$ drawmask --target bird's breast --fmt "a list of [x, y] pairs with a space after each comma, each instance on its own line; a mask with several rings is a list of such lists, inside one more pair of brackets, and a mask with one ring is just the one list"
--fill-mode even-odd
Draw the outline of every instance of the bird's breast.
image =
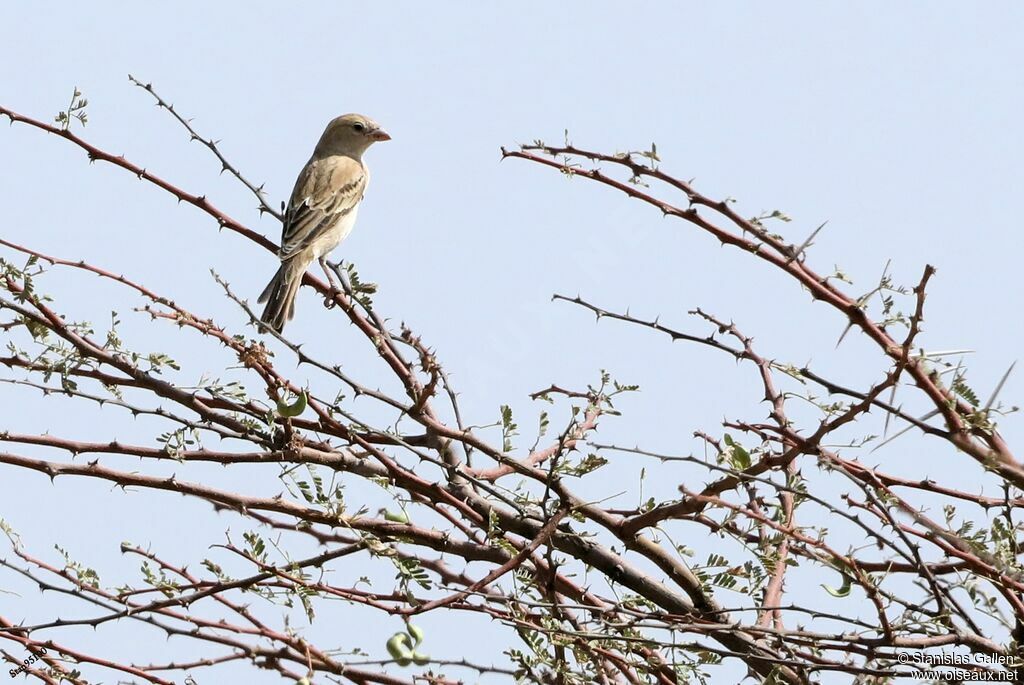
[[351, 232], [354, 226], [358, 209], [358, 205], [339, 219], [333, 226], [315, 239], [310, 246], [315, 259], [319, 259], [334, 250]]

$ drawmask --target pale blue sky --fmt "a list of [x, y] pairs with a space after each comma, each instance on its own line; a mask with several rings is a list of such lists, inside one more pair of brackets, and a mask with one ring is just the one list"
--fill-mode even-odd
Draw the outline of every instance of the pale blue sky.
[[[84, 3], [63, 7], [8, 3], [0, 23], [4, 56], [0, 102], [27, 115], [50, 120], [77, 85], [90, 100], [86, 138], [210, 199], [242, 221], [276, 239], [280, 228], [270, 216], [259, 219], [248, 196], [141, 91], [128, 84], [127, 73], [152, 83], [255, 182], [264, 182], [275, 204], [284, 198], [328, 118], [357, 110], [380, 121], [395, 139], [367, 153], [373, 180], [354, 233], [335, 256], [356, 262], [364, 278], [379, 283], [378, 309], [422, 334], [451, 372], [474, 424], [494, 421], [500, 404], [512, 404], [526, 433], [540, 410], [526, 395], [551, 383], [582, 387], [604, 369], [644, 390], [621, 404], [626, 417], [604, 422], [599, 439], [685, 454], [695, 429], [717, 430], [722, 417], [762, 417], [755, 376], [724, 357], [592, 316], [549, 297], [557, 291], [699, 331], [684, 312], [698, 306], [737, 322], [768, 355], [800, 364], [810, 359], [842, 381], [877, 380], [884, 367], [855, 336], [833, 350], [844, 322], [764, 266], [609, 190], [520, 161], [499, 162], [499, 147], [542, 138], [612, 151], [658, 145], [664, 167], [713, 196], [733, 196], [746, 216], [780, 208], [795, 220], [781, 229], [797, 243], [825, 219], [830, 222], [809, 256], [822, 272], [837, 264], [854, 278], [856, 294], [872, 288], [888, 257], [898, 282], [915, 284], [925, 263], [936, 265], [922, 345], [931, 349], [972, 348], [970, 381], [986, 393], [1022, 351], [1021, 226], [1024, 5], [1012, 2], [710, 3], [556, 3], [176, 3], [172, 6]], [[0, 127], [0, 195], [5, 211], [1, 235], [57, 256], [85, 259], [138, 278], [186, 306], [232, 323], [240, 320], [208, 275], [213, 267], [252, 300], [273, 272], [274, 257], [216, 229], [211, 219], [108, 165], [89, 165], [81, 151], [24, 126]], [[62, 482], [3, 469], [3, 516], [43, 555], [55, 541], [120, 583], [138, 566], [117, 556], [119, 540], [129, 539], [198, 559], [226, 523], [177, 498], [125, 497], [97, 484]], [[171, 350], [182, 359], [211, 347], [168, 327], [153, 329], [98, 281], [56, 272], [44, 282], [68, 315], [105, 325], [112, 307], [122, 312], [126, 332], [141, 348]], [[2, 387], [3, 428], [44, 431], [76, 438], [141, 438], [151, 433], [114, 412], [49, 414], [34, 396]], [[361, 337], [304, 292], [289, 332], [375, 385], [384, 373]], [[934, 477], [959, 471], [963, 483], [975, 472], [958, 457], [912, 437], [885, 454], [913, 466], [928, 458]], [[381, 619], [377, 636], [348, 646], [379, 647], [395, 626]], [[46, 616], [43, 598], [24, 596], [25, 615]], [[99, 647], [131, 654], [132, 633], [119, 644], [104, 636]], [[447, 645], [489, 661], [488, 644]], [[1019, 417], [1003, 421], [1011, 445], [1023, 436]], [[1003, 399], [1020, 402], [1020, 376], [1008, 382]], [[635, 480], [635, 463], [614, 472]], [[609, 481], [606, 495], [626, 487]]]

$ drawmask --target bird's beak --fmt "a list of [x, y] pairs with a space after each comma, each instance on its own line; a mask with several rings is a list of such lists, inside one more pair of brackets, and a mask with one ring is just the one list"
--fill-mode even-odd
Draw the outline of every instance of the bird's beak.
[[370, 137], [375, 141], [386, 141], [391, 140], [391, 136], [387, 132], [380, 128], [378, 128], [371, 132]]

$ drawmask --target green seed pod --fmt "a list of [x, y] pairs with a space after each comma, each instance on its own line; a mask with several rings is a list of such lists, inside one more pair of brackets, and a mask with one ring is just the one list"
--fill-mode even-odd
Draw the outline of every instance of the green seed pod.
[[277, 411], [280, 416], [292, 418], [301, 415], [306, 409], [308, 402], [308, 398], [306, 392], [302, 391], [291, 405], [281, 400], [277, 400]]
[[431, 657], [427, 654], [423, 654], [418, 652], [414, 652], [412, 656], [412, 660], [415, 664], [420, 666], [428, 664], [431, 660]]
[[425, 636], [423, 629], [416, 625], [409, 623], [407, 627], [408, 634], [412, 637], [414, 647], [422, 643]]
[[413, 654], [410, 648], [411, 642], [409, 636], [405, 633], [396, 633], [387, 641], [386, 646], [388, 652], [400, 666], [407, 666], [412, 662]]
[[385, 510], [384, 516], [387, 521], [405, 524], [409, 523], [409, 517], [405, 512], [401, 511], [397, 513], [394, 513], [389, 510]]

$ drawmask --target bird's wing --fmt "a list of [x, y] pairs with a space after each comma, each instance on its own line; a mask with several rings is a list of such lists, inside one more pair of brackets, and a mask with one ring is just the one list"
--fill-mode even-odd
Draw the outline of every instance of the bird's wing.
[[279, 255], [280, 259], [286, 259], [308, 247], [358, 205], [362, 198], [367, 182], [366, 170], [361, 162], [348, 157], [330, 157], [311, 160], [299, 175], [286, 212]]

